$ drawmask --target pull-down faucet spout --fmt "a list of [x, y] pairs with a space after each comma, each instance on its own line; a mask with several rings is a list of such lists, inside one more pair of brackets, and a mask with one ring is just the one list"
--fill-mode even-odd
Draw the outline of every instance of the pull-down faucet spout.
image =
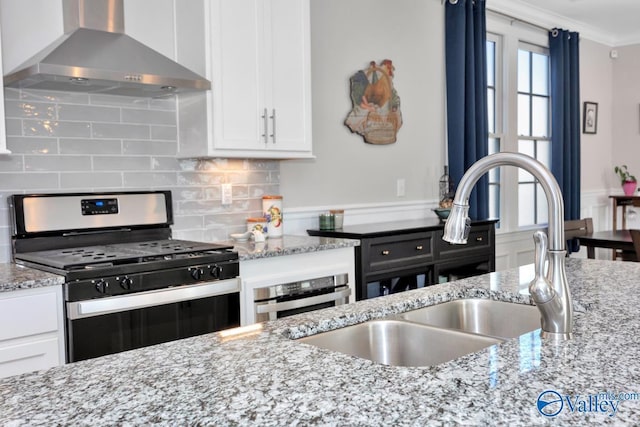
[[[470, 192], [479, 178], [493, 168], [503, 166], [513, 166], [521, 168], [532, 174], [540, 183], [546, 196], [549, 210], [548, 221], [548, 250], [546, 235], [538, 233], [534, 236], [536, 247], [536, 276], [528, 289], [541, 314], [542, 337], [558, 341], [571, 339], [573, 323], [572, 303], [565, 270], [564, 205], [562, 193], [557, 182], [550, 171], [541, 163], [535, 159], [524, 154], [508, 152], [502, 152], [481, 158], [469, 168], [459, 183], [450, 214], [445, 225], [443, 240], [456, 244], [466, 244], [469, 231], [470, 221], [468, 216]], [[548, 267], [546, 277], [543, 276], [545, 261], [548, 257]]]

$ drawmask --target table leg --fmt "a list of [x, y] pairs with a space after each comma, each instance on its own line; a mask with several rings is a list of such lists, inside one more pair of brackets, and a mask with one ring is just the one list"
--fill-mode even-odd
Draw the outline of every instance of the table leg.
[[595, 247], [589, 246], [587, 248], [587, 254], [589, 259], [595, 259]]

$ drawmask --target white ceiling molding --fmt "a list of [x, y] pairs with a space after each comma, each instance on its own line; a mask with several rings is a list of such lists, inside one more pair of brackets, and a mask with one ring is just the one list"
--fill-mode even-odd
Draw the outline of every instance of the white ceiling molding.
[[579, 32], [581, 37], [612, 47], [640, 43], [640, 36], [626, 40], [618, 39], [613, 35], [593, 26], [553, 12], [548, 10], [539, 8], [525, 2], [518, 0], [487, 0], [486, 9], [506, 14], [527, 22], [550, 29], [556, 27]]

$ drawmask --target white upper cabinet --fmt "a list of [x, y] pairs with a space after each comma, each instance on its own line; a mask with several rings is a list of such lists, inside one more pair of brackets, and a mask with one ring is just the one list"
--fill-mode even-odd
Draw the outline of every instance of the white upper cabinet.
[[207, 18], [207, 76], [212, 82], [212, 90], [207, 96], [206, 108], [207, 136], [199, 135], [197, 131], [199, 103], [197, 99], [181, 99], [181, 139], [180, 157], [206, 156], [223, 157], [295, 158], [312, 157], [311, 130], [310, 33], [309, 0], [213, 0], [205, 3], [205, 14]]

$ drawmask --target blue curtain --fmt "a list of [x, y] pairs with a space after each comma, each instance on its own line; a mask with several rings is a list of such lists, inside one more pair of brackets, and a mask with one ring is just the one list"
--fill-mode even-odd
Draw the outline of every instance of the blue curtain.
[[[551, 170], [557, 181], [562, 191], [565, 204], [565, 220], [580, 219], [580, 105], [579, 82], [579, 33], [558, 29], [554, 29], [549, 32], [551, 99]], [[575, 239], [566, 247], [569, 252], [580, 250], [578, 243]]]
[[[487, 81], [486, 70], [486, 21], [485, 0], [447, 0], [445, 6], [445, 50], [448, 154], [449, 174], [456, 185], [466, 170], [479, 159], [488, 155]], [[478, 182], [471, 194], [469, 216], [474, 219], [483, 219], [489, 216], [488, 193], [488, 178], [486, 174]]]

